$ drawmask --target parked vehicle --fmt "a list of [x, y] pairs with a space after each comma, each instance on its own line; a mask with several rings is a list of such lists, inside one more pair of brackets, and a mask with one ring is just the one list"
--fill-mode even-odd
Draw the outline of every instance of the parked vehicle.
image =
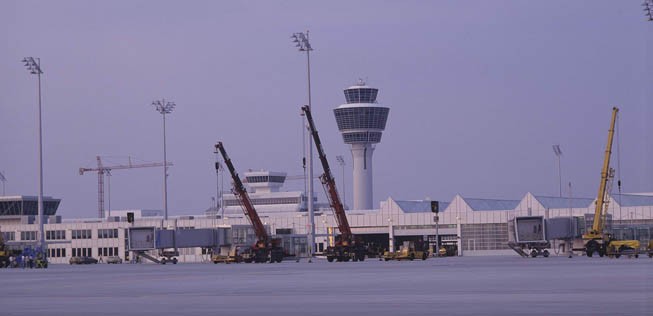
[[97, 264], [98, 262], [98, 260], [92, 257], [84, 256], [79, 256], [75, 257], [71, 257], [71, 258], [69, 261], [70, 264]]
[[118, 256], [110, 256], [106, 259], [106, 263], [109, 264], [120, 264], [122, 263], [122, 259]]
[[212, 254], [212, 260], [215, 264], [220, 263], [238, 263], [245, 262], [250, 263], [254, 261], [254, 259], [251, 246], [247, 245], [238, 244], [234, 245], [221, 245], [219, 253]]
[[394, 260], [409, 260], [420, 259], [425, 260], [428, 258], [429, 252], [424, 247], [423, 243], [416, 243], [412, 241], [405, 241], [400, 247], [399, 251], [395, 252], [391, 252], [387, 251], [384, 253], [383, 258], [385, 261]]

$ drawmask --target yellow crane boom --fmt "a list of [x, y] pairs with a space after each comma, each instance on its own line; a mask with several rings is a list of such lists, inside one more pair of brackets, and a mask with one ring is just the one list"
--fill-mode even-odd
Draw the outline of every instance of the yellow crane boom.
[[614, 134], [615, 125], [619, 109], [617, 107], [613, 107], [612, 115], [605, 153], [603, 165], [601, 171], [601, 179], [598, 191], [592, 228], [590, 231], [583, 235], [583, 239], [588, 240], [603, 238], [605, 225], [603, 216], [604, 208], [607, 207], [608, 202], [608, 198], [606, 190], [610, 177], [610, 160]]

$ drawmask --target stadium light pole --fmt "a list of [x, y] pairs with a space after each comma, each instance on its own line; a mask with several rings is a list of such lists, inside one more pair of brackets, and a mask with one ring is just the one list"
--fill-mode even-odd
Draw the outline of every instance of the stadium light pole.
[[555, 154], [557, 157], [558, 166], [559, 184], [559, 197], [562, 197], [561, 176], [561, 160], [562, 152], [560, 148], [560, 145], [553, 145], [553, 150]]
[[346, 164], [342, 155], [337, 155], [336, 158], [338, 162], [341, 167], [342, 171], [342, 192], [343, 206], [346, 205], [345, 185], [345, 177], [344, 168]]
[[42, 143], [42, 108], [41, 85], [41, 75], [43, 72], [40, 66], [40, 58], [25, 57], [22, 61], [30, 72], [30, 74], [36, 74], [38, 77], [38, 144], [39, 166], [39, 180], [38, 203], [39, 233], [39, 246], [43, 252], [46, 251], [42, 248], [45, 246], [44, 225], [43, 189], [43, 166]]
[[[311, 262], [315, 241], [314, 209], [313, 208], [313, 198], [314, 194], [313, 189], [313, 171], [312, 146], [313, 142], [311, 137], [309, 137], [308, 144], [308, 153], [307, 157], [308, 169], [308, 209], [310, 226], [309, 233], [309, 245], [308, 250], [309, 262]], [[309, 41], [309, 31], [304, 32], [294, 33], [291, 38], [300, 52], [306, 52], [307, 60], [307, 72], [308, 94], [308, 106], [311, 110], [311, 94], [310, 51], [313, 50]]]
[[168, 220], [168, 212], [167, 189], [167, 175], [168, 166], [167, 162], [166, 145], [166, 119], [165, 121], [166, 114], [170, 114], [176, 105], [174, 102], [166, 102], [164, 98], [161, 100], [157, 100], [152, 102], [152, 104], [159, 113], [162, 114], [163, 120], [163, 149], [164, 163], [163, 161], [164, 169], [163, 167], [164, 173], [164, 220]]

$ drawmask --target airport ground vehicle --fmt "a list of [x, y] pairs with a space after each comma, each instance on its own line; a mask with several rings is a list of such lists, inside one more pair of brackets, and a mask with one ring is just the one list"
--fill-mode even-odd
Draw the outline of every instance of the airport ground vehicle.
[[609, 194], [614, 176], [614, 169], [610, 168], [610, 160], [616, 120], [619, 109], [614, 106], [612, 114], [606, 149], [604, 157], [604, 161], [601, 172], [601, 179], [596, 202], [593, 224], [590, 230], [582, 236], [585, 245], [584, 250], [588, 258], [591, 257], [596, 253], [601, 257], [605, 255], [612, 257], [620, 257], [621, 255], [638, 256], [640, 244], [638, 240], [615, 240], [610, 233], [605, 230], [605, 223], [608, 209], [609, 199]]
[[653, 240], [650, 240], [648, 244], [647, 250], [648, 256], [649, 258], [653, 258]]
[[222, 142], [218, 142], [215, 146], [216, 152], [220, 153], [232, 177], [233, 183], [233, 191], [241, 205], [246, 216], [252, 225], [258, 241], [251, 247], [252, 259], [255, 262], [281, 262], [283, 258], [283, 250], [280, 239], [271, 237], [266, 230], [252, 203], [246, 190], [238, 174], [235, 169], [231, 160], [227, 154]]
[[98, 262], [98, 260], [92, 257], [84, 256], [76, 256], [70, 258], [69, 262], [71, 265], [74, 264], [97, 264]]
[[319, 177], [325, 189], [330, 205], [334, 212], [340, 234], [336, 239], [335, 245], [330, 245], [325, 249], [324, 254], [329, 262], [338, 261], [364, 261], [368, 248], [361, 242], [356, 240], [353, 235], [347, 219], [345, 211], [336, 188], [335, 180], [333, 176], [314, 122], [309, 106], [303, 106], [302, 109], [308, 121], [310, 131], [314, 141], [323, 169], [323, 174]]
[[213, 263], [239, 263], [244, 262], [248, 263], [252, 262], [254, 258], [252, 257], [251, 246], [247, 245], [239, 244], [234, 245], [222, 245], [220, 248], [218, 253], [214, 253], [211, 257]]
[[108, 258], [107, 256], [106, 263], [109, 264], [120, 264], [122, 263], [122, 259], [118, 256], [109, 256]]
[[425, 260], [429, 257], [428, 244], [426, 243], [422, 243], [410, 241], [404, 241], [399, 250], [395, 252], [390, 252], [388, 251], [384, 252], [383, 257], [384, 261], [395, 260], [409, 260], [420, 259]]

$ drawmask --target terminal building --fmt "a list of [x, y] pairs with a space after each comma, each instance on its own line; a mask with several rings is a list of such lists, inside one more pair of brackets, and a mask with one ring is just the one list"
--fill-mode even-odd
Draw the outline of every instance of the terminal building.
[[[516, 255], [508, 245], [511, 234], [511, 224], [516, 216], [540, 216], [547, 218], [567, 217], [575, 219], [581, 234], [590, 227], [594, 212], [595, 199], [552, 197], [528, 193], [520, 198], [511, 200], [476, 198], [457, 195], [450, 200], [439, 200], [438, 220], [436, 224], [431, 200], [402, 200], [389, 197], [374, 206], [372, 194], [372, 154], [386, 127], [389, 108], [378, 105], [376, 101], [378, 90], [361, 82], [344, 90], [346, 103], [333, 110], [344, 142], [351, 145], [353, 165], [354, 208], [347, 211], [347, 218], [354, 234], [376, 251], [394, 250], [405, 241], [428, 241], [431, 246], [438, 244], [445, 247], [449, 255], [467, 256], [480, 255]], [[130, 259], [128, 230], [132, 227], [154, 227], [164, 230], [218, 229], [231, 232], [229, 240], [243, 242], [252, 240], [253, 232], [234, 194], [224, 194], [217, 206], [195, 216], [170, 217], [167, 221], [160, 210], [111, 210], [109, 218], [63, 219], [56, 214], [60, 199], [44, 197], [44, 230], [50, 263], [67, 263], [72, 256], [91, 256], [96, 258], [118, 256], [125, 260]], [[287, 178], [284, 172], [250, 170], [243, 173], [250, 197], [266, 228], [272, 235], [303, 236], [304, 244], [311, 227], [307, 209], [307, 194], [302, 191], [284, 191], [283, 186]], [[617, 239], [638, 239], [644, 247], [653, 236], [653, 193], [610, 195], [607, 226]], [[0, 196], [0, 230], [6, 244], [12, 247], [32, 246], [38, 241], [37, 198], [32, 196]], [[334, 239], [338, 227], [329, 204], [314, 199], [315, 250], [318, 256]], [[201, 262], [210, 260], [211, 249], [207, 247], [187, 247], [179, 249], [178, 261], [183, 262]], [[307, 246], [301, 244], [301, 238], [295, 238], [295, 255], [306, 255]], [[134, 223], [127, 222], [127, 213], [134, 213]], [[554, 245], [551, 250], [555, 254], [557, 250]]]
[[[469, 198], [458, 195], [448, 202], [440, 202], [438, 237], [441, 245], [455, 250], [454, 255], [474, 256], [481, 255], [517, 255], [508, 247], [510, 223], [515, 216], [573, 217], [579, 219], [582, 231], [590, 226], [594, 210], [594, 199], [548, 197], [528, 193], [519, 200], [504, 200]], [[112, 211], [112, 217], [101, 219], [63, 219], [53, 213], [46, 217], [44, 228], [50, 263], [67, 263], [71, 256], [91, 256], [96, 258], [114, 256], [129, 259], [127, 230], [131, 227], [156, 227], [167, 229], [223, 228], [250, 225], [242, 213], [227, 211], [230, 206], [225, 206], [225, 214], [172, 217], [165, 221], [160, 211], [128, 210], [135, 213], [135, 223], [127, 223], [126, 211]], [[370, 245], [383, 249], [397, 248], [404, 240], [427, 240], [435, 246], [436, 228], [430, 200], [396, 200], [388, 197], [374, 210], [349, 210], [347, 216], [354, 234], [360, 237]], [[653, 194], [624, 194], [610, 196], [609, 226], [618, 239], [638, 239], [645, 246], [653, 235]], [[296, 211], [279, 212], [278, 204], [255, 205], [269, 233], [280, 235], [286, 234], [307, 235], [309, 226], [308, 214], [299, 203], [292, 202], [287, 207], [296, 207]], [[37, 242], [36, 208], [19, 216], [0, 216], [0, 228], [7, 245], [24, 246]], [[317, 256], [324, 249], [338, 230], [332, 211], [326, 207], [317, 207], [315, 218], [316, 237], [315, 242]], [[180, 248], [179, 262], [208, 262], [210, 250], [203, 248]], [[0, 211], [6, 212], [8, 206], [23, 201], [33, 201], [34, 197], [10, 196], [0, 198]]]

